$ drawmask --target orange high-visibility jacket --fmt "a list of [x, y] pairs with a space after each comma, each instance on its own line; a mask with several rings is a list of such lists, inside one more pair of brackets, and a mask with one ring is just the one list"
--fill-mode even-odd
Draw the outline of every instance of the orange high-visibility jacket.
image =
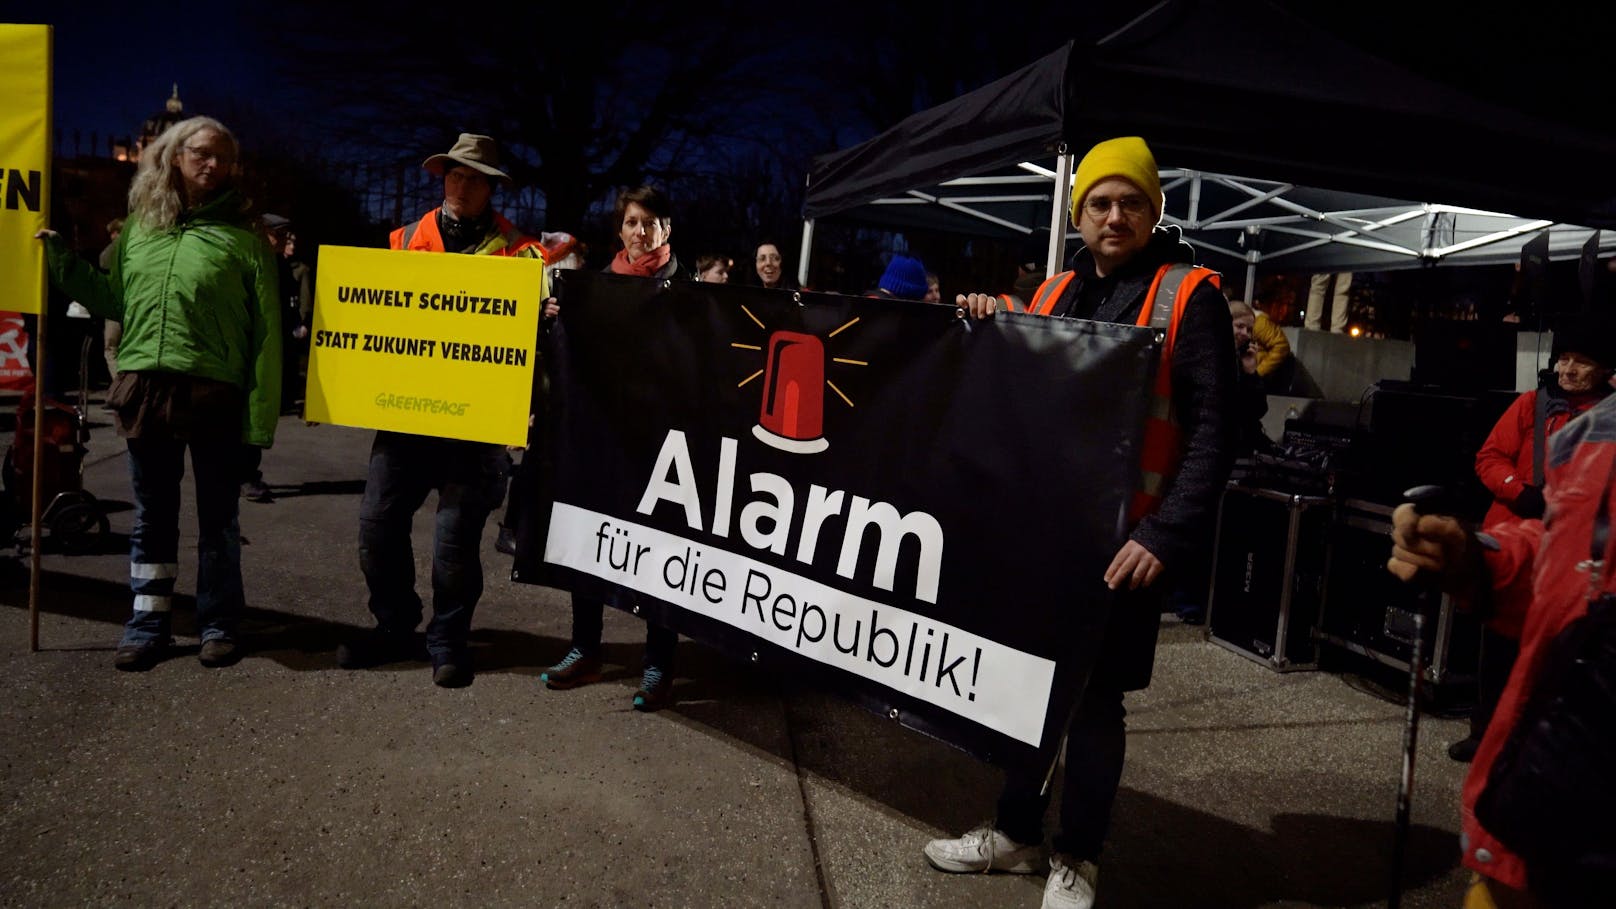
[[[1159, 508], [1166, 489], [1183, 457], [1184, 441], [1172, 404], [1171, 361], [1179, 325], [1187, 303], [1202, 281], [1210, 281], [1214, 287], [1219, 286], [1219, 275], [1212, 270], [1181, 263], [1167, 263], [1158, 269], [1135, 324], [1155, 328], [1162, 336], [1159, 362], [1151, 390], [1140, 455], [1140, 480], [1129, 509], [1129, 524], [1133, 525]], [[1037, 315], [1050, 315], [1076, 276], [1074, 271], [1056, 273], [1042, 283], [1024, 310]]]
[[[543, 260], [543, 250], [538, 240], [524, 234], [502, 216], [494, 214], [494, 232], [487, 235], [473, 248], [469, 250], [469, 254], [538, 258]], [[440, 209], [434, 208], [417, 221], [394, 230], [389, 237], [390, 248], [421, 251], [444, 252], [445, 247], [437, 222]]]

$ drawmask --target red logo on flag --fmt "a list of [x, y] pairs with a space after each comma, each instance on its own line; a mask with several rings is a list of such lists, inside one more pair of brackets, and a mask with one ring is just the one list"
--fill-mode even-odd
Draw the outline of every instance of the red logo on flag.
[[752, 432], [761, 441], [781, 450], [797, 453], [818, 453], [828, 448], [828, 441], [823, 436], [823, 411], [825, 375], [825, 354], [822, 342], [813, 335], [781, 330], [773, 332], [769, 341], [760, 417]]
[[[849, 408], [855, 407], [853, 401], [827, 375], [827, 362], [838, 366], [867, 367], [867, 361], [840, 356], [827, 357], [825, 342], [815, 335], [789, 330], [775, 330], [769, 334], [767, 347], [740, 341], [731, 342], [732, 348], [766, 353], [766, 364], [740, 380], [737, 387], [744, 387], [761, 376], [764, 380], [759, 419], [752, 432], [757, 439], [775, 448], [792, 453], [811, 454], [825, 451], [829, 444], [823, 433], [826, 388]], [[859, 322], [860, 317], [854, 317], [824, 336], [833, 339]], [[743, 305], [740, 309], [760, 330], [769, 331], [764, 322]]]

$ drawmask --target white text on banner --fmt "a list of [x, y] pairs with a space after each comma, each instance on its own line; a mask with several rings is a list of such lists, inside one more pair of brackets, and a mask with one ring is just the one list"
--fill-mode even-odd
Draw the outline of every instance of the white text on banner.
[[1040, 740], [1056, 664], [915, 613], [858, 597], [765, 563], [614, 517], [557, 501], [552, 512], [544, 560], [592, 575], [736, 627], [782, 648], [873, 681], [1037, 747]]

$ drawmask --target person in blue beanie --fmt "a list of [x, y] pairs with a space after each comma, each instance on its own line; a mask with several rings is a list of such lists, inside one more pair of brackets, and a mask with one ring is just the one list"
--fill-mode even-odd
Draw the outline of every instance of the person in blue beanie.
[[896, 254], [889, 263], [878, 284], [879, 285], [866, 296], [884, 299], [924, 300], [929, 292], [927, 270], [919, 259]]

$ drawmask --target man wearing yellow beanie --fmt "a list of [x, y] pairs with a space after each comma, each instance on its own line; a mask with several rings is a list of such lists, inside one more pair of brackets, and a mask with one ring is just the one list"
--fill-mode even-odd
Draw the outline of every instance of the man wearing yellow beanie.
[[[1044, 909], [1090, 909], [1095, 901], [1099, 858], [1123, 766], [1125, 749], [1124, 692], [1143, 689], [1149, 683], [1164, 593], [1171, 585], [1204, 578], [1203, 554], [1210, 552], [1219, 497], [1229, 470], [1231, 413], [1236, 384], [1231, 318], [1215, 273], [1192, 266], [1193, 252], [1175, 227], [1160, 227], [1164, 199], [1154, 158], [1143, 138], [1124, 136], [1093, 146], [1076, 169], [1069, 213], [1085, 244], [1068, 262], [1069, 270], [1045, 280], [1026, 307], [1034, 315], [1155, 326], [1164, 337], [1154, 384], [1139, 391], [1149, 399], [1140, 457], [1141, 481], [1130, 510], [1131, 533], [1103, 576], [1112, 597], [1099, 657], [1068, 729], [1060, 829], [1052, 839]], [[1032, 873], [1043, 866], [1043, 820], [1049, 798], [1042, 791], [1048, 767], [1008, 767], [995, 821], [955, 839], [935, 839], [924, 848], [928, 861], [942, 871]], [[955, 301], [977, 319], [992, 318], [999, 302], [989, 294], [969, 294]]]
[[1130, 183], [1142, 192], [1154, 208], [1153, 224], [1159, 220], [1165, 201], [1159, 178], [1159, 172], [1153, 155], [1143, 139], [1136, 137], [1123, 137], [1098, 143], [1080, 162], [1075, 173], [1069, 209], [1072, 226], [1081, 226], [1081, 213], [1079, 207], [1094, 186], [1107, 178], [1115, 177]]

